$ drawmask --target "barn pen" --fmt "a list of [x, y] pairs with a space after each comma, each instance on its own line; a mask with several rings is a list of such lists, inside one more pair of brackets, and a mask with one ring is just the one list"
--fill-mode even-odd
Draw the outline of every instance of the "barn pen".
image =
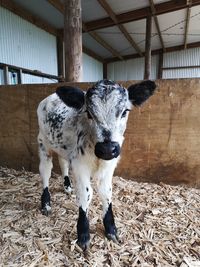
[[[27, 0], [0, 0], [0, 267], [111, 267], [200, 267], [200, 115], [200, 0]], [[53, 151], [60, 155], [60, 161], [54, 156], [53, 171], [48, 184], [52, 162]], [[56, 91], [57, 93], [50, 97], [38, 107], [40, 101]], [[67, 165], [63, 158], [69, 160], [70, 171], [68, 176]], [[113, 171], [120, 155], [121, 157], [113, 176]], [[38, 147], [40, 151], [40, 168], [39, 163]], [[94, 88], [90, 88], [95, 84], [99, 84]], [[63, 87], [68, 86], [68, 92]], [[39, 120], [38, 126], [37, 109]]]
[[[113, 198], [115, 219], [119, 234], [119, 242], [115, 243], [106, 239], [101, 221], [101, 204], [95, 192], [89, 211], [91, 239], [90, 249], [84, 254], [76, 243], [76, 224], [78, 207], [76, 206], [74, 191], [69, 197], [64, 191], [60, 171], [56, 162], [50, 185], [52, 195], [53, 211], [50, 217], [43, 216], [40, 211], [40, 197], [42, 190], [42, 186], [38, 171], [38, 153], [37, 138], [38, 130], [36, 114], [36, 107], [41, 99], [55, 91], [57, 84], [37, 85], [0, 86], [0, 112], [1, 135], [0, 140], [1, 152], [0, 187], [1, 205], [0, 209], [1, 217], [0, 221], [1, 227], [1, 261], [4, 266], [199, 266], [199, 244], [200, 240], [199, 223], [199, 202], [200, 198], [199, 161], [198, 153], [199, 141], [199, 93], [200, 83], [198, 79], [181, 79], [179, 80], [160, 80], [156, 81], [158, 89], [155, 95], [145, 104], [140, 108], [131, 111], [122, 152], [122, 158], [116, 170], [113, 185]], [[92, 84], [86, 83], [75, 84], [84, 90]], [[134, 81], [122, 82], [125, 88]], [[123, 179], [131, 176], [135, 181]]]

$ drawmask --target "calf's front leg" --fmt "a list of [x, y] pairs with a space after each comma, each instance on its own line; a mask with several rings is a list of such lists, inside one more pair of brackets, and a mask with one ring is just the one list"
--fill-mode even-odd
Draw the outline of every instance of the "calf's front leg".
[[111, 176], [105, 177], [104, 176], [99, 178], [98, 181], [98, 192], [100, 197], [102, 201], [103, 207], [103, 222], [105, 230], [105, 234], [108, 239], [117, 242], [118, 239], [117, 230], [115, 223], [114, 217], [112, 209], [112, 174]]
[[78, 240], [77, 242], [80, 247], [84, 250], [88, 248], [90, 240], [89, 226], [88, 213], [89, 204], [90, 204], [92, 198], [93, 192], [90, 182], [90, 174], [89, 170], [86, 170], [85, 166], [81, 167], [79, 163], [78, 167], [77, 164], [74, 172], [75, 180], [76, 194], [77, 202], [79, 209], [79, 215], [77, 225], [77, 232]]

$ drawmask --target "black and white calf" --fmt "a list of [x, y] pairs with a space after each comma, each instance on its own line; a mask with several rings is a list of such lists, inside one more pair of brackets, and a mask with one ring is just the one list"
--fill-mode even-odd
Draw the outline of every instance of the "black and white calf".
[[69, 163], [73, 174], [79, 212], [79, 216], [77, 225], [78, 243], [84, 250], [88, 247], [90, 237], [89, 233], [88, 208], [92, 198], [93, 191], [90, 184], [91, 176], [97, 181], [98, 190], [103, 206], [103, 221], [105, 229], [105, 233], [108, 238], [113, 240], [117, 240], [117, 231], [112, 210], [112, 176], [120, 156], [120, 152], [123, 141], [129, 112], [133, 106], [139, 106], [153, 94], [156, 86], [153, 81], [144, 81], [140, 83], [132, 85], [127, 90], [120, 85], [112, 81], [106, 80], [102, 80], [97, 83], [85, 93], [78, 88], [70, 87], [59, 87], [55, 93], [49, 96], [40, 103], [38, 108], [39, 132], [38, 140], [39, 144], [40, 160], [39, 170], [43, 181], [42, 208], [42, 212], [47, 215], [51, 211], [50, 196], [48, 189], [52, 166], [52, 152], [58, 153], [63, 178], [65, 178], [65, 187], [67, 191], [71, 191], [71, 187], [68, 175]]

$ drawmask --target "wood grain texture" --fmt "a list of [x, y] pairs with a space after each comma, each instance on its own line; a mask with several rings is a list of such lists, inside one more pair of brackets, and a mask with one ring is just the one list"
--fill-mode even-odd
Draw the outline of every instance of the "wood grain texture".
[[65, 81], [71, 82], [75, 82], [81, 81], [82, 75], [82, 25], [81, 4], [81, 0], [65, 0], [64, 3], [65, 8], [64, 17], [64, 35], [65, 57]]

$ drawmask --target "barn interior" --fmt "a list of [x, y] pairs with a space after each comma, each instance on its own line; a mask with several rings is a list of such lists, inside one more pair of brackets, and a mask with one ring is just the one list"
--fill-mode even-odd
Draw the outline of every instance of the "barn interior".
[[[123, 1], [115, 0], [0, 0], [0, 163], [0, 194], [1, 198], [0, 211], [0, 265], [5, 266], [172, 266], [191, 267], [200, 266], [200, 234], [199, 230], [200, 146], [200, 104], [200, 0], [127, 0]], [[64, 193], [58, 165], [55, 161], [51, 187], [54, 207], [52, 217], [44, 217], [40, 212], [40, 195], [42, 188], [38, 171], [39, 160], [37, 139], [38, 129], [36, 110], [40, 101], [55, 91], [58, 85], [74, 85], [86, 91], [94, 82], [103, 79], [115, 80], [125, 87], [144, 79], [156, 80], [157, 92], [148, 102], [130, 112], [120, 163], [115, 171], [113, 204], [121, 242], [116, 244], [105, 239], [101, 222], [101, 205], [96, 195], [92, 204], [98, 209], [91, 208], [91, 231], [92, 237], [90, 250], [85, 255], [76, 244], [76, 230], [77, 208], [75, 204], [75, 195], [68, 196]], [[71, 14], [75, 17], [73, 26], [68, 22]]]

